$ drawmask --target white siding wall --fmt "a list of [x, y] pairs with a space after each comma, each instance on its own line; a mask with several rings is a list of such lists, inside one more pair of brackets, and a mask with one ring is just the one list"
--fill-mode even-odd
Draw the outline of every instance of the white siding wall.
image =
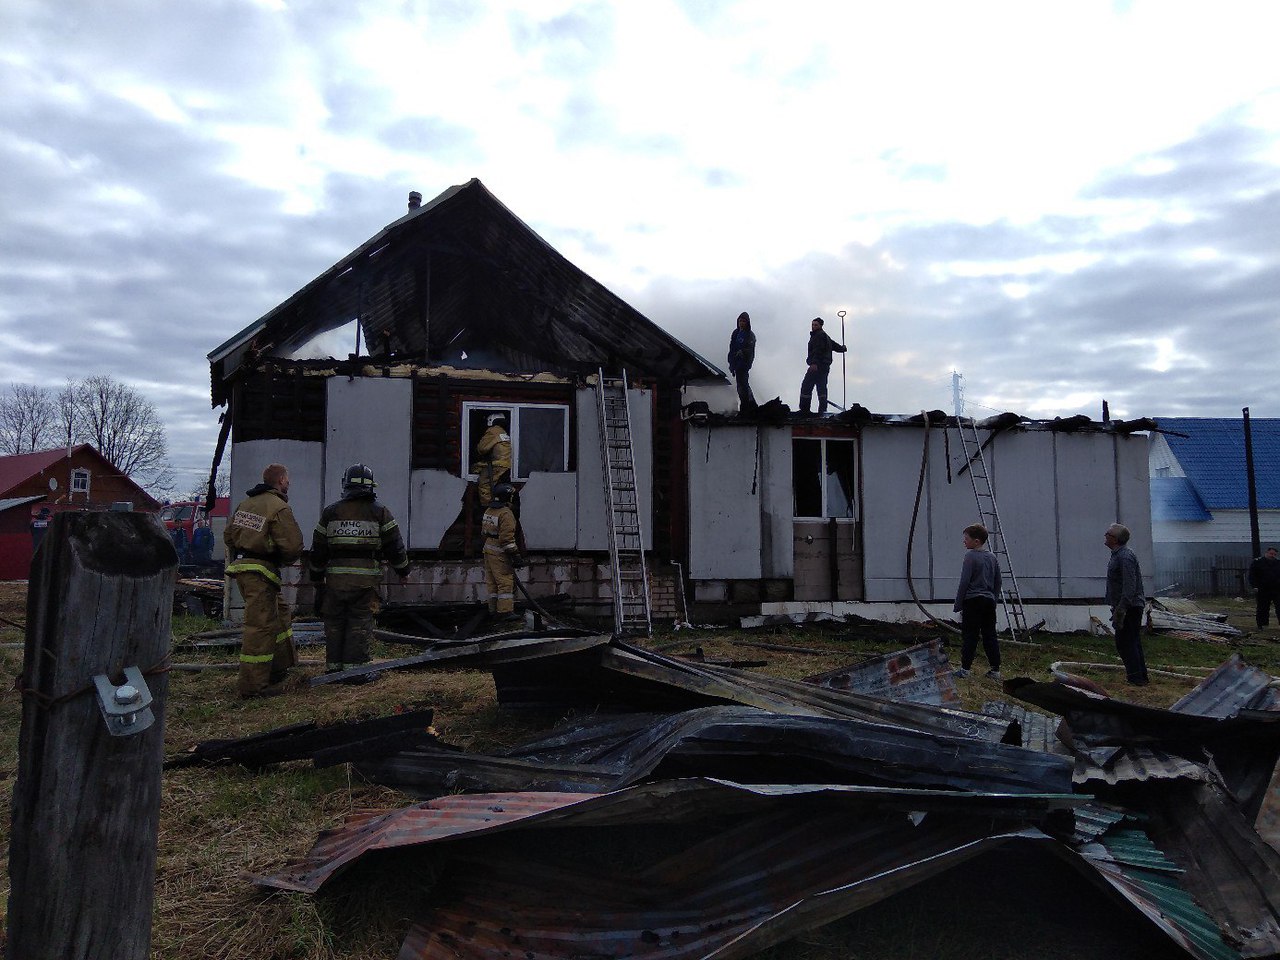
[[[985, 451], [1011, 560], [1025, 599], [1087, 599], [1102, 596], [1108, 555], [1101, 538], [1106, 527], [1118, 519], [1129, 527], [1150, 588], [1153, 570], [1146, 437], [1017, 431], [999, 435]], [[779, 541], [791, 525], [790, 428], [765, 433], [760, 477], [768, 489], [750, 490], [756, 455], [755, 427], [723, 426], [709, 429], [692, 425], [689, 432], [690, 576], [698, 580], [791, 576], [792, 560]], [[924, 430], [872, 425], [862, 430], [861, 487], [866, 600], [905, 601], [912, 597], [906, 576], [907, 545], [924, 443]], [[930, 430], [929, 466], [913, 539], [912, 582], [921, 600], [953, 597], [964, 550], [960, 531], [980, 518], [970, 479], [959, 471], [966, 461], [956, 431]]]
[[290, 476], [289, 503], [303, 534], [305, 545], [310, 546], [312, 531], [317, 523], [323, 504], [324, 447], [321, 443], [289, 440], [260, 440], [232, 444], [231, 454], [231, 510], [243, 499], [246, 491], [261, 482], [263, 468], [272, 463], [281, 463], [288, 468]]
[[[549, 544], [548, 549], [608, 550], [606, 503], [600, 453], [600, 433], [595, 389], [579, 389], [576, 399], [577, 441], [577, 509], [576, 542], [574, 530], [562, 530], [564, 543]], [[647, 390], [628, 390], [629, 405], [638, 489], [637, 496], [642, 520], [642, 543], [646, 550], [652, 547], [653, 422], [652, 413], [652, 392]], [[526, 522], [522, 511], [522, 523]]]
[[[1252, 537], [1248, 510], [1219, 510], [1211, 510], [1213, 521], [1186, 522], [1160, 521], [1153, 523], [1153, 537], [1158, 542], [1209, 543], [1238, 543], [1251, 544]], [[1259, 529], [1263, 544], [1280, 541], [1280, 510], [1259, 510]]]
[[[689, 450], [690, 576], [696, 579], [757, 579], [763, 576], [762, 559], [762, 511], [763, 483], [757, 482], [752, 490], [753, 468], [757, 455], [757, 429], [751, 426], [709, 427], [690, 425], [688, 434]], [[791, 480], [789, 468], [778, 500], [785, 498], [787, 514], [791, 509]], [[789, 529], [786, 536], [789, 553], [790, 535]]]
[[410, 508], [407, 520], [397, 517], [405, 533], [407, 546], [413, 549], [437, 549], [445, 532], [460, 513], [467, 481], [442, 470], [434, 469], [412, 470], [409, 487]]
[[[412, 381], [406, 378], [336, 377], [327, 380], [325, 480], [324, 494], [327, 502], [340, 499], [342, 474], [351, 464], [364, 463], [372, 469], [376, 479], [378, 500], [389, 508], [403, 530], [413, 530], [413, 519], [409, 508], [411, 479], [410, 460], [412, 409]], [[452, 511], [449, 521], [457, 514], [456, 504], [443, 504]]]

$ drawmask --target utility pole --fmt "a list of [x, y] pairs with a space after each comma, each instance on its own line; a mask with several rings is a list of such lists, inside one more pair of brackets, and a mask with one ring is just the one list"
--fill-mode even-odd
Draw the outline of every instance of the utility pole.
[[965, 409], [963, 379], [963, 375], [953, 369], [952, 376], [952, 390], [954, 415], [958, 418], [964, 415]]
[[1252, 547], [1252, 557], [1261, 556], [1261, 543], [1257, 502], [1255, 470], [1251, 434], [1250, 409], [1246, 407], [1242, 409], [1246, 473]]

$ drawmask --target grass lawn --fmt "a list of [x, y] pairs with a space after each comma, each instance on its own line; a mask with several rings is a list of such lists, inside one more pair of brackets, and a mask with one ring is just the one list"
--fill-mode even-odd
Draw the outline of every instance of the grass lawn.
[[[319, 770], [296, 762], [255, 773], [238, 767], [179, 769], [164, 773], [152, 953], [156, 960], [220, 958], [372, 960], [396, 956], [408, 922], [434, 878], [419, 876], [417, 885], [361, 874], [360, 882], [335, 882], [333, 890], [316, 897], [264, 893], [242, 875], [276, 870], [309, 850], [319, 831], [335, 826], [352, 810], [402, 807], [409, 799], [397, 791], [355, 780], [346, 766]], [[1068, 894], [1035, 864], [1002, 866], [997, 877], [978, 863], [928, 881], [848, 919], [768, 951], [777, 960], [965, 958], [1089, 956], [1091, 944], [1146, 958], [1167, 955], [1166, 945], [1125, 922], [1111, 930], [1096, 897]], [[172, 671], [164, 726], [167, 755], [207, 739], [235, 737], [304, 720], [324, 722], [385, 714], [398, 704], [433, 707], [439, 737], [466, 750], [486, 751], [529, 738], [554, 720], [500, 712], [489, 673], [466, 669], [393, 674], [365, 687], [325, 686], [267, 700], [242, 702], [235, 695], [233, 670]], [[884, 654], [938, 634], [937, 628], [817, 625], [805, 628], [660, 632], [651, 645], [679, 642], [667, 651], [675, 655], [700, 645], [708, 656], [769, 660], [761, 672], [794, 679]], [[1103, 668], [1075, 668], [1122, 698], [1167, 707], [1234, 652], [1273, 674], [1280, 673], [1280, 629], [1223, 642], [1204, 642], [1148, 633], [1143, 641], [1153, 683], [1139, 690], [1122, 684], [1123, 674]], [[1004, 675], [1047, 679], [1053, 661], [1118, 665], [1111, 638], [1077, 635], [1038, 635], [1034, 646], [1004, 646]], [[13, 692], [0, 701], [0, 835], [6, 871], [0, 877], [0, 912], [8, 910], [7, 845], [21, 703]], [[999, 685], [980, 676], [985, 667], [980, 653], [975, 674], [958, 682], [966, 707], [1002, 696]], [[0, 619], [25, 620], [25, 584], [0, 584]], [[1201, 602], [1208, 609], [1227, 613], [1235, 625], [1253, 630], [1250, 601]], [[22, 650], [0, 649], [0, 669], [6, 689], [21, 669]], [[172, 630], [178, 639], [218, 626], [204, 619], [175, 617]], [[1022, 935], [1028, 910], [1037, 911], [1037, 932], [1051, 932], [1053, 941], [1027, 942]], [[232, 661], [231, 651], [176, 655], [175, 660], [213, 664]], [[818, 654], [750, 648], [732, 641], [769, 643], [821, 650]], [[303, 646], [304, 672], [320, 672], [323, 648]], [[21, 643], [23, 631], [0, 620], [0, 643]], [[405, 647], [375, 648], [375, 659], [405, 656]]]

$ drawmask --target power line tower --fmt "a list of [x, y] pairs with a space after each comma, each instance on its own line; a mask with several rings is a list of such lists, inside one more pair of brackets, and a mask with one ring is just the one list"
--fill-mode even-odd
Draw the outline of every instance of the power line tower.
[[965, 409], [963, 374], [953, 370], [952, 375], [952, 390], [954, 415], [958, 418], [964, 415]]

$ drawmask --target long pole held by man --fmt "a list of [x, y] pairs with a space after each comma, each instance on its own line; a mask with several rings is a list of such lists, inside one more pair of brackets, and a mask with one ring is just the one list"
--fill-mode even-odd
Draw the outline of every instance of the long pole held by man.
[[[842, 409], [848, 410], [847, 395], [847, 373], [846, 360], [847, 354], [841, 353], [842, 369]], [[837, 312], [841, 322], [841, 345], [847, 345], [845, 330], [845, 319], [847, 311], [842, 309]]]

